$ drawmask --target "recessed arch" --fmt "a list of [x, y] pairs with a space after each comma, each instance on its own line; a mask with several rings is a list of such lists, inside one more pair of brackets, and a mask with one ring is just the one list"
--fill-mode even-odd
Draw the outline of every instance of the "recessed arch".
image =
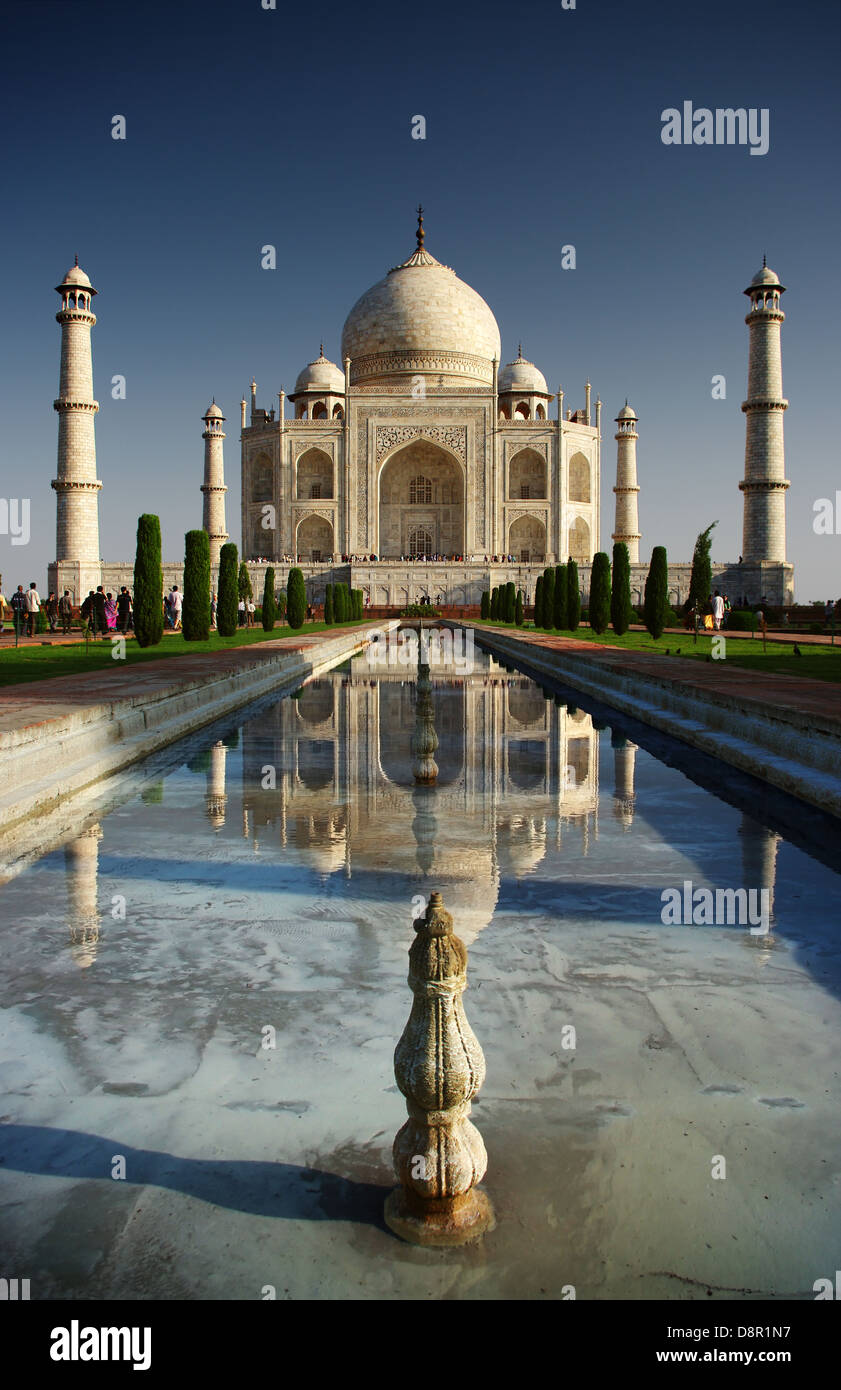
[[429, 533], [431, 540], [431, 553], [449, 555], [465, 553], [465, 476], [463, 466], [456, 456], [442, 446], [421, 436], [395, 450], [382, 461], [378, 481], [378, 555], [382, 558], [394, 558], [410, 553], [410, 532], [419, 528]]
[[582, 518], [578, 517], [571, 524], [569, 532], [569, 556], [578, 563], [588, 563], [592, 560], [590, 533], [590, 528], [588, 522]]
[[250, 463], [250, 495], [251, 501], [256, 503], [269, 502], [273, 501], [273, 463], [271, 457], [265, 453], [260, 453]]
[[568, 500], [586, 503], [591, 503], [591, 465], [589, 460], [582, 452], [578, 451], [571, 456], [568, 463]]
[[334, 498], [333, 481], [333, 461], [323, 449], [311, 448], [301, 455], [297, 462], [296, 473], [296, 495], [299, 500], [309, 500], [313, 498]]
[[296, 531], [296, 553], [299, 560], [317, 563], [321, 562], [334, 552], [333, 527], [328, 519], [319, 515], [308, 515], [299, 522]]
[[526, 515], [518, 518], [511, 523], [509, 530], [507, 553], [512, 554], [521, 562], [528, 563], [544, 558], [546, 551], [546, 529], [544, 521], [537, 515]]
[[547, 495], [546, 460], [536, 449], [524, 448], [516, 452], [511, 458], [509, 464], [509, 500], [520, 500], [524, 497], [536, 499], [545, 499]]

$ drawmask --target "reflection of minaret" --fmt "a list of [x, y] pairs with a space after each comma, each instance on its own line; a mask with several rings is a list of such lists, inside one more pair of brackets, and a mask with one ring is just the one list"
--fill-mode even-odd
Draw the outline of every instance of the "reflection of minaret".
[[[743, 813], [739, 831], [742, 853], [742, 886], [748, 890], [768, 890], [768, 917], [773, 922], [777, 851], [780, 837], [777, 833], [756, 822], [749, 816]], [[763, 938], [757, 935], [756, 940], [760, 943]]]
[[100, 826], [96, 823], [64, 848], [67, 877], [68, 917], [71, 952], [76, 963], [82, 969], [88, 968], [96, 960], [100, 921], [97, 901], [98, 893], [98, 844], [103, 834]]
[[629, 829], [633, 822], [635, 797], [634, 783], [635, 773], [635, 754], [638, 746], [624, 737], [614, 735], [611, 740], [614, 753], [614, 815], [622, 824], [624, 829]]
[[226, 756], [227, 750], [225, 744], [220, 740], [210, 749], [210, 762], [207, 772], [206, 797], [206, 811], [209, 819], [215, 830], [219, 830], [225, 825], [225, 809], [227, 801], [226, 788]]
[[415, 782], [421, 785], [435, 785], [438, 775], [438, 768], [433, 757], [438, 745], [438, 740], [434, 725], [434, 712], [431, 692], [430, 669], [428, 661], [428, 653], [424, 639], [423, 627], [421, 622], [419, 636], [416, 717], [415, 728], [411, 745], [415, 760], [413, 768]]

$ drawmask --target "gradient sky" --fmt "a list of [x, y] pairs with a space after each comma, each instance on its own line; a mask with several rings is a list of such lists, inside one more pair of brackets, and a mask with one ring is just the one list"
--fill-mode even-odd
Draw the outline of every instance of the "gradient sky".
[[[32, 538], [25, 549], [0, 536], [2, 583], [43, 582], [54, 550], [59, 333], [54, 288], [76, 254], [99, 292], [93, 333], [102, 555], [131, 560], [139, 512], [161, 513], [165, 559], [181, 558], [184, 531], [201, 523], [202, 415], [213, 394], [226, 413], [227, 529], [240, 542], [239, 401], [254, 374], [266, 409], [320, 347], [336, 361], [344, 317], [360, 294], [414, 249], [415, 206], [424, 203], [427, 248], [484, 296], [499, 319], [505, 362], [522, 346], [572, 408], [582, 407], [587, 376], [603, 402], [602, 548], [611, 545], [615, 456], [612, 421], [627, 395], [639, 416], [641, 557], [663, 542], [672, 560], [689, 560], [697, 531], [718, 518], [712, 558], [736, 559], [740, 552], [748, 331], [742, 292], [766, 255], [785, 285], [783, 342], [789, 555], [800, 602], [841, 595], [841, 536], [815, 536], [813, 503], [841, 488], [838, 445], [839, 341], [835, 278], [839, 241], [839, 6], [836, 0], [625, 3], [579, 0], [574, 11], [555, 3], [289, 5], [265, 12], [259, 0], [5, 3], [2, 34], [4, 326], [0, 495], [32, 498]], [[768, 107], [771, 150], [759, 157], [742, 147], [670, 147], [661, 143], [661, 111], [688, 99], [698, 106]], [[260, 247], [277, 246], [278, 270], [260, 269]], [[561, 270], [561, 246], [576, 245], [577, 269]], [[127, 140], [110, 138], [115, 113], [127, 116]], [[111, 400], [111, 377], [126, 376], [127, 399]], [[427, 117], [426, 141], [410, 138], [414, 114]], [[712, 375], [726, 376], [726, 401], [712, 400]]]

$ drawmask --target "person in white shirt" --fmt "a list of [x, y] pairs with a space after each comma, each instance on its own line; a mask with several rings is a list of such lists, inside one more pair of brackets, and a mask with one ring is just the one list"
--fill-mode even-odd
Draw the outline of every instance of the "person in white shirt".
[[28, 634], [31, 638], [35, 636], [37, 617], [40, 610], [41, 600], [37, 590], [34, 580], [25, 595], [25, 610], [27, 615], [28, 627]]
[[724, 600], [717, 589], [711, 603], [713, 620], [715, 630], [720, 630], [725, 609], [724, 606]]
[[183, 597], [177, 585], [174, 584], [169, 596], [171, 613], [173, 618], [173, 630], [178, 631], [181, 627], [181, 617]]

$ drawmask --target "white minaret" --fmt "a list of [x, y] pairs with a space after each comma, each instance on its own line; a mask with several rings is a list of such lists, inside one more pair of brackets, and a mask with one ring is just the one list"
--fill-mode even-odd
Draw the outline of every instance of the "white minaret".
[[639, 564], [639, 546], [640, 538], [638, 514], [638, 497], [636, 447], [638, 436], [636, 428], [638, 418], [626, 399], [625, 406], [621, 409], [616, 421], [618, 428], [615, 438], [617, 442], [617, 471], [615, 492], [615, 529], [612, 538], [615, 543], [627, 544], [631, 564]]
[[749, 297], [751, 308], [745, 320], [750, 330], [748, 390], [742, 409], [746, 416], [745, 476], [739, 486], [744, 495], [743, 558], [746, 563], [785, 562], [785, 493], [790, 485], [785, 478], [783, 414], [789, 403], [782, 397], [782, 380], [780, 330], [785, 317], [780, 307], [780, 295], [786, 291], [776, 274], [768, 268], [763, 257], [763, 266], [744, 293]]
[[59, 418], [57, 476], [51, 483], [57, 495], [56, 561], [49, 566], [49, 585], [60, 593], [67, 587], [77, 602], [101, 582], [98, 494], [102, 486], [96, 475], [95, 415], [100, 407], [93, 396], [91, 330], [97, 320], [91, 309], [93, 295], [97, 293], [77, 260], [56, 289], [61, 296], [61, 308], [55, 317], [62, 328], [59, 397], [53, 402]]
[[205, 428], [202, 436], [205, 442], [203, 496], [203, 528], [209, 535], [210, 561], [212, 568], [219, 566], [221, 546], [229, 539], [225, 527], [225, 494], [227, 490], [224, 481], [223, 441], [226, 436], [221, 427], [225, 419], [214, 399], [203, 417]]

